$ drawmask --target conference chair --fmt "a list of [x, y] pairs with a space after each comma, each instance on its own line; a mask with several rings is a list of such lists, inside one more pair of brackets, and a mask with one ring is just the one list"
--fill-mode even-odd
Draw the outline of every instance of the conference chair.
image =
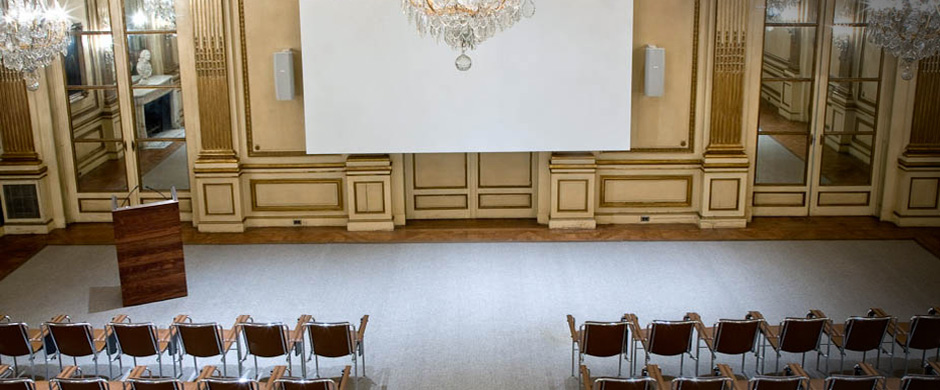
[[339, 383], [331, 379], [324, 378], [311, 380], [303, 379], [281, 379], [274, 381], [274, 386], [273, 390], [346, 390], [349, 379], [351, 367], [345, 366]]
[[197, 382], [197, 390], [261, 390], [261, 387], [258, 381], [254, 380], [245, 380], [237, 378], [213, 378], [203, 379]]
[[671, 383], [672, 390], [731, 390], [733, 387], [732, 381], [728, 378], [722, 377], [695, 377], [693, 378], [676, 378]]
[[0, 364], [0, 378], [14, 378], [16, 373], [12, 367], [8, 365]]
[[[820, 346], [825, 325], [829, 322], [828, 318], [818, 316], [811, 311], [805, 318], [788, 317], [781, 322], [779, 326], [770, 326], [765, 322], [761, 322], [761, 329], [765, 342], [762, 346], [765, 355], [768, 343], [776, 355], [774, 372], [779, 371], [779, 362], [782, 352], [802, 354], [801, 365], [805, 366], [805, 354], [811, 351], [817, 351], [817, 370], [819, 365], [820, 356], [829, 356], [822, 353]], [[753, 311], [749, 313], [752, 317], [763, 320], [763, 316], [758, 312]], [[766, 355], [762, 360], [761, 371], [765, 374]]]
[[50, 390], [110, 390], [109, 383], [107, 380], [100, 378], [55, 378], [50, 381]]
[[[221, 357], [223, 376], [227, 376], [227, 355], [233, 345], [239, 344], [238, 339], [238, 324], [245, 321], [248, 316], [240, 316], [236, 321], [236, 326], [228, 330], [223, 330], [222, 326], [215, 322], [203, 323], [192, 323], [190, 317], [179, 316], [170, 327], [171, 333], [175, 334], [180, 342], [180, 368], [182, 372], [182, 355], [192, 356], [196, 373], [200, 371], [197, 358]], [[240, 345], [237, 345], [236, 352], [240, 357]], [[238, 371], [241, 375], [241, 364], [239, 360]]]
[[801, 389], [806, 378], [795, 376], [756, 376], [748, 381], [748, 389], [751, 390], [802, 390]]
[[148, 378], [136, 378], [132, 379], [127, 379], [125, 382], [129, 390], [184, 390], [184, 386], [182, 382], [177, 379], [172, 379], [162, 378], [158, 379]]
[[635, 373], [637, 346], [639, 342], [644, 351], [645, 365], [649, 365], [650, 355], [671, 356], [680, 355], [680, 376], [684, 374], [684, 361], [685, 355], [689, 355], [696, 363], [695, 371], [698, 376], [698, 347], [696, 353], [692, 355], [693, 332], [695, 328], [695, 322], [688, 317], [680, 321], [654, 321], [648, 325], [646, 329], [640, 329], [637, 315], [627, 313], [624, 318], [629, 324], [633, 337], [632, 363], [631, 374]]
[[584, 389], [589, 390], [657, 390], [656, 380], [648, 376], [637, 378], [620, 378], [604, 377], [592, 378], [590, 371], [585, 365], [580, 365], [580, 372]]
[[705, 327], [699, 315], [695, 313], [689, 313], [690, 320], [694, 321], [699, 336], [711, 354], [710, 367], [715, 367], [716, 354], [741, 355], [741, 372], [745, 373], [745, 358], [749, 352], [754, 354], [757, 368], [760, 359], [759, 344], [760, 326], [763, 321], [748, 314], [743, 320], [731, 319], [721, 319], [711, 327]]
[[364, 347], [364, 333], [370, 316], [366, 315], [361, 318], [358, 330], [348, 322], [329, 323], [309, 321], [304, 326], [308, 334], [311, 347], [310, 352], [315, 362], [316, 376], [320, 378], [318, 357], [335, 358], [351, 356], [355, 375], [358, 378], [357, 355], [362, 358], [363, 375], [366, 375]]
[[875, 390], [879, 388], [879, 384], [885, 379], [881, 376], [856, 376], [834, 375], [826, 378], [824, 388], [826, 390]]
[[239, 324], [244, 335], [247, 349], [247, 353], [241, 360], [247, 359], [248, 355], [253, 356], [255, 375], [255, 379], [260, 379], [260, 373], [258, 370], [258, 357], [267, 358], [281, 357], [286, 356], [288, 373], [292, 373], [292, 367], [291, 354], [294, 350], [296, 344], [294, 339], [287, 326], [281, 322], [261, 323], [254, 323], [250, 317], [247, 322]]
[[572, 340], [572, 376], [574, 376], [575, 362], [575, 351], [577, 351], [578, 365], [583, 364], [585, 356], [602, 357], [609, 357], [618, 356], [618, 377], [621, 376], [623, 359], [627, 356], [628, 348], [628, 323], [624, 320], [617, 322], [606, 322], [588, 321], [581, 325], [577, 330], [575, 326], [575, 318], [571, 315], [567, 315], [567, 321]]
[[[30, 330], [27, 324], [19, 322], [12, 322], [9, 316], [3, 316], [0, 320], [0, 356], [8, 356], [12, 357], [13, 363], [13, 377], [19, 376], [18, 356], [27, 356], [30, 365], [29, 369], [32, 378], [35, 380], [35, 360], [40, 351], [44, 349], [40, 330]], [[43, 357], [43, 362], [48, 361], [44, 352]]]
[[0, 379], [0, 390], [36, 390], [36, 388], [34, 380], [25, 378], [15, 378], [13, 379]]
[[[55, 322], [47, 322], [43, 324], [44, 333], [49, 333], [56, 350], [56, 355], [61, 373], [63, 368], [62, 357], [64, 355], [73, 358], [73, 365], [78, 366], [76, 358], [90, 356], [94, 364], [95, 370], [94, 375], [99, 377], [99, 358], [103, 352], [107, 354], [108, 368], [108, 378], [112, 378], [113, 374], [110, 359], [110, 352], [107, 348], [107, 334], [105, 330], [93, 329], [89, 323]], [[70, 322], [70, 318], [66, 316], [66, 320]]]
[[[929, 310], [927, 315], [916, 315], [912, 317], [910, 322], [903, 323], [899, 323], [892, 329], [889, 327], [888, 333], [894, 337], [895, 342], [892, 347], [894, 351], [894, 345], [900, 346], [903, 350], [905, 354], [905, 366], [904, 375], [907, 375], [909, 366], [908, 362], [910, 357], [911, 350], [922, 350], [921, 366], [923, 367], [926, 363], [926, 354], [928, 350], [937, 349], [937, 360], [940, 361], [940, 312], [939, 314], [936, 307]], [[893, 373], [893, 358], [891, 368]]]
[[[830, 341], [827, 345], [827, 356], [829, 352], [829, 345], [835, 345], [840, 353], [839, 373], [844, 369], [844, 362], [847, 351], [859, 352], [863, 353], [862, 362], [867, 361], [867, 352], [877, 350], [876, 366], [880, 366], [880, 360], [882, 349], [882, 345], [888, 330], [888, 326], [892, 323], [893, 319], [887, 316], [876, 316], [872, 310], [866, 317], [857, 316], [849, 317], [844, 324], [828, 324], [823, 328]], [[829, 364], [827, 358], [827, 373], [829, 370]]]
[[[137, 365], [137, 358], [156, 356], [159, 377], [163, 377], [163, 355], [170, 349], [171, 341], [169, 330], [160, 330], [152, 323], [137, 323], [118, 321], [112, 321], [107, 326], [108, 331], [116, 336], [117, 354], [115, 358], [119, 365], [119, 371], [123, 374], [123, 364], [122, 357], [126, 355], [131, 356], [135, 367]], [[176, 363], [173, 363], [173, 378], [177, 377]], [[130, 320], [125, 315], [121, 319]], [[169, 355], [172, 362], [172, 351]]]
[[935, 390], [940, 389], [940, 376], [926, 375], [908, 375], [901, 378], [900, 390]]

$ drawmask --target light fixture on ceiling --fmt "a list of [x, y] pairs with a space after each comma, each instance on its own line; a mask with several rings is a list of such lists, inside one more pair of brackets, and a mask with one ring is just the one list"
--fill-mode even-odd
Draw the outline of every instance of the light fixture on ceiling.
[[143, 0], [143, 10], [148, 14], [170, 26], [175, 26], [176, 21], [175, 0]]
[[403, 11], [421, 35], [429, 34], [438, 41], [442, 40], [449, 46], [462, 52], [455, 62], [457, 69], [464, 71], [469, 70], [472, 65], [472, 61], [466, 52], [473, 49], [496, 33], [509, 28], [523, 17], [532, 17], [535, 12], [534, 0], [402, 0]]
[[6, 68], [20, 73], [30, 91], [39, 89], [40, 70], [53, 62], [59, 54], [66, 55], [68, 44], [68, 34], [71, 23], [69, 16], [56, 0], [50, 7], [44, 0], [7, 0], [5, 7], [0, 4], [0, 59]]
[[867, 0], [868, 24], [868, 39], [873, 43], [882, 47], [901, 61], [902, 75], [903, 80], [911, 80], [913, 76], [913, 63], [922, 59], [940, 54], [940, 0]]

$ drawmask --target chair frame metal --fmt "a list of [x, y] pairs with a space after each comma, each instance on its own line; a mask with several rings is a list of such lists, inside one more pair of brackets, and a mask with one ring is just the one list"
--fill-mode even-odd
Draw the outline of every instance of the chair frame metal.
[[326, 378], [319, 378], [315, 379], [279, 379], [274, 382], [274, 386], [273, 390], [284, 390], [285, 388], [284, 383], [301, 383], [305, 384], [326, 383], [328, 384], [328, 389], [331, 384], [332, 389], [338, 389], [339, 385], [336, 381]]
[[99, 377], [94, 378], [54, 378], [49, 381], [49, 386], [50, 390], [63, 390], [61, 383], [67, 383], [82, 384], [97, 383], [99, 387], [99, 390], [110, 390], [110, 384], [108, 380], [103, 379]]
[[[622, 375], [622, 363], [624, 359], [629, 360], [629, 323], [624, 320], [611, 322], [588, 321], [584, 322], [579, 328], [581, 338], [577, 343], [578, 366], [583, 365], [585, 354], [583, 350], [584, 346], [582, 344], [587, 344], [588, 339], [588, 335], [585, 331], [588, 325], [595, 326], [615, 326], [624, 325], [623, 343], [618, 360], [618, 377]], [[575, 346], [576, 342], [572, 341], [572, 362], [574, 367]], [[581, 374], [579, 370], [579, 382]]]
[[[904, 376], [908, 374], [909, 367], [910, 347], [908, 346], [914, 338], [919, 322], [918, 320], [922, 318], [933, 319], [937, 318], [940, 314], [931, 309], [927, 315], [916, 315], [911, 317], [911, 329], [907, 334], [906, 343], [901, 346], [905, 354], [905, 363]], [[927, 348], [922, 351], [921, 368], [926, 364], [926, 359]], [[897, 333], [900, 329], [897, 330], [894, 336], [895, 339], [892, 343], [892, 350], [891, 355], [894, 356], [895, 346], [899, 344], [895, 341], [897, 337]], [[935, 360], [940, 362], [940, 348], [936, 348], [936, 356]], [[891, 367], [892, 373], [894, 369], [894, 363], [892, 358]]]
[[[189, 320], [186, 322], [175, 322], [170, 327], [172, 333], [174, 333], [178, 341], [178, 347], [177, 352], [179, 356], [180, 371], [182, 374], [183, 366], [183, 357], [188, 354], [179, 328], [192, 328], [207, 327], [212, 326], [215, 330], [214, 335], [215, 341], [219, 354], [212, 357], [221, 355], [221, 359], [223, 376], [227, 376], [227, 360], [226, 358], [228, 351], [224, 349], [223, 330], [222, 326], [216, 322], [194, 323]], [[195, 355], [190, 355], [193, 359], [195, 372], [198, 376], [199, 368], [197, 358]], [[236, 347], [239, 363], [238, 371], [240, 376], [242, 369], [240, 362], [240, 343]], [[235, 336], [237, 342], [238, 340], [238, 333]]]
[[714, 377], [690, 377], [692, 378], [681, 377], [673, 379], [670, 384], [670, 388], [673, 390], [681, 390], [681, 382], [721, 382], [723, 390], [729, 389], [733, 389], [733, 379], [725, 377], [719, 376]]
[[[110, 322], [105, 326], [115, 338], [117, 347], [117, 353], [115, 357], [119, 364], [119, 371], [123, 374], [123, 363], [121, 358], [125, 354], [121, 345], [120, 337], [114, 329], [116, 327], [148, 327], [150, 331], [149, 334], [153, 347], [158, 365], [158, 374], [161, 378], [163, 375], [162, 356], [164, 351], [160, 350], [159, 342], [156, 337], [158, 329], [152, 322], [141, 323], [125, 322]], [[178, 378], [176, 366], [174, 362], [173, 367], [173, 377]], [[137, 356], [131, 355], [132, 357], [134, 366], [137, 366]], [[155, 356], [150, 355], [144, 357]]]
[[616, 377], [618, 378], [610, 377], [597, 377], [592, 379], [592, 385], [591, 389], [585, 389], [588, 390], [600, 390], [604, 389], [598, 385], [602, 382], [629, 383], [645, 383], [644, 390], [655, 390], [657, 385], [656, 380], [650, 377], [628, 378]]
[[772, 382], [784, 382], [797, 381], [798, 383], [797, 389], [806, 389], [807, 387], [805, 385], [809, 378], [804, 377], [800, 376], [770, 376], [758, 375], [748, 380], [748, 390], [761, 390], [758, 386], [759, 382], [767, 381]]
[[[883, 349], [884, 341], [889, 329], [896, 320], [891, 317], [874, 317], [871, 312], [869, 316], [853, 316], [846, 319], [844, 326], [845, 332], [842, 336], [842, 346], [836, 346], [840, 354], [840, 361], [839, 372], [841, 373], [844, 369], [844, 362], [847, 349], [845, 348], [851, 336], [853, 327], [851, 325], [856, 321], [866, 322], [867, 321], [888, 321], [882, 334], [877, 348], [876, 367], [880, 367], [880, 360]], [[827, 341], [827, 352], [826, 371], [829, 372], [829, 363], [830, 349], [833, 344], [831, 334]], [[862, 352], [863, 357], [861, 362], [867, 362], [867, 351], [852, 351], [855, 352]], [[893, 353], [889, 352], [885, 350], [886, 353], [893, 357]]]
[[[29, 372], [32, 379], [36, 380], [35, 365], [35, 360], [37, 352], [33, 350], [31, 342], [29, 339], [28, 329], [28, 324], [21, 322], [13, 322], [10, 317], [5, 315], [5, 316], [0, 317], [0, 326], [19, 327], [22, 335], [24, 344], [30, 352], [28, 355], [28, 359], [30, 364]], [[13, 372], [13, 377], [15, 378], [19, 377], [18, 356], [11, 356], [13, 363], [11, 369]], [[43, 361], [46, 372], [45, 377], [48, 377], [48, 357], [45, 346], [45, 342], [43, 342], [43, 346], [40, 348], [43, 352]], [[18, 355], [22, 357], [27, 355]]]
[[[42, 326], [43, 328], [43, 334], [50, 334], [59, 365], [59, 371], [63, 371], [62, 357], [62, 353], [52, 329], [58, 327], [80, 327], [84, 328], [88, 344], [93, 353], [91, 354], [95, 369], [95, 377], [99, 376], [98, 359], [101, 351], [96, 351], [95, 344], [93, 339], [94, 333], [94, 329], [91, 324], [84, 322], [79, 322], [73, 323], [68, 315], [64, 318], [70, 322], [44, 322]], [[107, 356], [108, 368], [108, 379], [113, 378], [113, 368], [111, 362], [111, 355], [107, 343], [103, 349]], [[78, 367], [77, 356], [71, 356], [73, 360], [73, 365]]]
[[[249, 321], [239, 323], [240, 330], [245, 339], [246, 351], [245, 356], [239, 356], [240, 366], [250, 353], [253, 357], [255, 374], [255, 378], [259, 379], [261, 374], [258, 370], [258, 356], [250, 352], [251, 344], [248, 340], [248, 333], [244, 331], [244, 328], [255, 327], [259, 328], [276, 327], [281, 331], [278, 334], [284, 351], [287, 358], [287, 371], [292, 376], [292, 364], [291, 353], [294, 349], [289, 340], [285, 336], [290, 331], [286, 324], [279, 322], [255, 323], [251, 317]], [[302, 375], [306, 378], [306, 370], [302, 367]], [[300, 355], [303, 356], [303, 351]]]
[[[686, 324], [690, 325], [690, 331], [689, 344], [685, 352], [679, 354], [680, 358], [680, 378], [684, 373], [684, 358], [687, 353], [695, 362], [695, 372], [697, 377], [699, 370], [700, 345], [696, 345], [695, 354], [692, 355], [693, 343], [697, 343], [702, 339], [695, 327], [696, 321], [687, 319], [677, 321], [655, 320], [648, 324], [646, 328], [646, 342], [652, 350], [654, 331], [653, 324], [676, 325], [682, 325]], [[636, 357], [637, 349], [643, 349], [644, 353], [644, 366], [649, 365], [650, 357], [650, 352], [645, 346], [637, 348], [637, 343], [643, 344], [641, 341], [634, 338], [631, 356], [632, 363], [631, 374], [635, 373], [635, 368], [637, 360]]]
[[348, 349], [352, 358], [354, 370], [354, 376], [358, 378], [358, 367], [357, 352], [362, 359], [363, 375], [365, 375], [366, 370], [364, 349], [363, 342], [359, 342], [351, 337], [351, 333], [356, 333], [357, 329], [354, 325], [347, 321], [343, 322], [319, 322], [312, 320], [303, 324], [303, 331], [304, 335], [301, 341], [301, 353], [303, 357], [306, 352], [303, 345], [308, 339], [310, 343], [310, 357], [301, 360], [305, 379], [306, 377], [306, 363], [312, 357], [315, 362], [315, 368], [316, 378], [320, 378], [318, 359], [318, 355], [315, 354], [314, 343], [310, 330], [311, 327], [332, 326], [345, 326], [347, 329], [346, 336], [348, 345]]
[[824, 390], [832, 390], [835, 382], [840, 380], [851, 381], [855, 381], [859, 382], [864, 381], [874, 380], [874, 384], [871, 390], [876, 390], [879, 386], [879, 384], [884, 383], [885, 377], [883, 376], [871, 376], [865, 375], [861, 376], [839, 375], [833, 375], [826, 378], [824, 384]]
[[[744, 324], [757, 323], [753, 340], [751, 352], [755, 355], [755, 372], [757, 367], [762, 359], [760, 355], [761, 349], [760, 339], [761, 337], [761, 325], [766, 320], [754, 318], [748, 318], [744, 319], [720, 319], [712, 326], [715, 330], [713, 336], [712, 342], [715, 349], [708, 349], [711, 355], [710, 366], [715, 368], [715, 361], [718, 353], [717, 349], [723, 330], [722, 323], [727, 323]], [[741, 373], [745, 375], [745, 367], [747, 352], [741, 354]], [[702, 335], [698, 335], [700, 340]], [[701, 349], [701, 344], [697, 347]]]
[[907, 390], [910, 385], [910, 381], [917, 380], [926, 380], [931, 382], [935, 382], [940, 389], [940, 376], [934, 375], [906, 375], [901, 378], [900, 386], [900, 390]]
[[26, 390], [36, 390], [35, 380], [28, 378], [5, 378], [0, 380], [4, 383], [22, 383], [25, 387]]
[[[771, 349], [773, 349], [776, 355], [774, 372], [779, 371], [779, 362], [782, 352], [783, 341], [786, 337], [788, 328], [786, 325], [791, 322], [822, 322], [823, 324], [820, 328], [817, 338], [816, 346], [814, 350], [817, 354], [816, 367], [818, 371], [820, 356], [825, 356], [828, 362], [829, 355], [822, 353], [822, 338], [827, 323], [832, 321], [826, 317], [808, 317], [804, 318], [794, 317], [788, 317], [779, 323], [780, 333], [777, 338], [779, 351], [771, 345]], [[763, 353], [761, 372], [765, 374], [766, 354], [766, 350], [769, 343], [766, 336], [762, 345]], [[805, 360], [807, 351], [802, 353], [801, 366], [805, 366]]]

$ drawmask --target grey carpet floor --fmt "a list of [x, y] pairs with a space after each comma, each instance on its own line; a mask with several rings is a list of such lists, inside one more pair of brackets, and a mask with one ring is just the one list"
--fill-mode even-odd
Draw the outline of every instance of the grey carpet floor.
[[[655, 319], [680, 319], [688, 311], [698, 311], [708, 325], [720, 318], [742, 318], [748, 310], [759, 310], [774, 324], [786, 316], [800, 316], [815, 307], [837, 320], [865, 313], [869, 307], [880, 306], [903, 319], [940, 303], [940, 261], [912, 241], [778, 241], [774, 242], [677, 242], [263, 245], [215, 246], [186, 246], [189, 297], [136, 307], [121, 308], [116, 255], [113, 246], [49, 246], [0, 283], [0, 312], [35, 325], [61, 312], [99, 327], [115, 314], [126, 313], [135, 321], [152, 321], [165, 327], [175, 314], [188, 313], [197, 321], [218, 321], [228, 328], [238, 314], [250, 314], [258, 321], [281, 321], [292, 325], [300, 314], [312, 314], [320, 321], [357, 321], [364, 313], [372, 316], [366, 335], [367, 376], [359, 381], [358, 389], [577, 389], [576, 379], [570, 377], [570, 342], [564, 314], [573, 314], [577, 320], [618, 320], [623, 313], [635, 312], [643, 325]], [[596, 375], [616, 375], [617, 359], [588, 359], [588, 363]], [[336, 376], [348, 359], [320, 360], [323, 376]], [[652, 357], [670, 375], [678, 374], [678, 358]], [[283, 360], [262, 359], [263, 371]], [[738, 369], [739, 359], [718, 358]], [[799, 361], [800, 356], [784, 355], [783, 361]], [[191, 374], [193, 364], [187, 359], [187, 375]], [[748, 370], [753, 370], [753, 358], [748, 358]], [[81, 361], [87, 373], [89, 360]]]

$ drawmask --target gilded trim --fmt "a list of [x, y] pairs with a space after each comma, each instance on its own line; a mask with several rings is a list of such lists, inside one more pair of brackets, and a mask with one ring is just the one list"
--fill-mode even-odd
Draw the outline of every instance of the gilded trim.
[[747, 20], [750, 9], [747, 0], [717, 0], [714, 58], [711, 117], [709, 129], [708, 151], [735, 151], [742, 148], [743, 124], [747, 36]]
[[191, 0], [191, 10], [193, 15], [194, 49], [200, 123], [200, 138], [202, 142], [199, 159], [231, 159], [235, 154], [234, 152], [226, 51], [226, 41], [223, 0]]
[[[677, 207], [692, 207], [694, 177], [691, 175], [663, 175], [641, 176], [636, 175], [628, 176], [610, 175], [600, 176], [600, 203], [599, 208], [627, 208], [650, 207], [670, 208]], [[606, 186], [608, 181], [686, 181], [686, 197], [684, 202], [608, 202], [606, 198]]]
[[910, 142], [906, 149], [906, 153], [935, 156], [940, 154], [940, 121], [936, 120], [940, 117], [940, 99], [936, 96], [940, 88], [940, 56], [935, 56], [919, 61], [914, 109], [910, 137]]
[[[358, 181], [353, 183], [353, 194], [355, 214], [386, 214], [385, 197], [385, 185], [384, 181]], [[361, 211], [360, 208], [358, 193], [359, 195], [359, 185], [366, 185], [368, 184], [379, 184], [381, 188], [382, 196], [381, 194], [382, 199], [381, 210], [379, 211]]]
[[596, 165], [600, 166], [623, 165], [639, 166], [642, 165], [702, 165], [704, 160], [698, 159], [682, 159], [678, 160], [662, 159], [636, 160], [631, 160], [620, 159], [616, 160], [597, 160]]
[[31, 120], [25, 84], [20, 75], [16, 72], [0, 67], [0, 118], [0, 142], [3, 146], [0, 161], [35, 161], [39, 159], [33, 137]]
[[[556, 181], [556, 191], [558, 204], [554, 205], [556, 210], [560, 213], [589, 212], [590, 183], [589, 179], [572, 179], [568, 180], [562, 179]], [[583, 183], [585, 188], [584, 207], [580, 209], [575, 209], [561, 208], [561, 200], [562, 196], [561, 187], [562, 183]]]
[[[470, 208], [468, 195], [464, 194], [416, 194], [413, 196], [414, 200], [414, 211], [440, 211], [465, 210], [469, 210]], [[460, 207], [440, 207], [418, 208], [418, 198], [425, 198], [430, 197], [462, 197], [464, 200], [464, 206]]]
[[[340, 211], [344, 210], [343, 187], [342, 179], [272, 179], [268, 180], [249, 180], [252, 206], [252, 211], [275, 211], [282, 212], [286, 211], [290, 212], [309, 211]], [[257, 186], [260, 184], [335, 184], [337, 193], [337, 205], [313, 206], [259, 206], [257, 196]]]
[[[741, 203], [741, 198], [740, 194], [742, 181], [740, 178], [736, 178], [732, 179], [712, 179], [709, 186], [709, 200], [708, 211], [739, 211]], [[715, 182], [730, 182], [733, 181], [736, 183], [735, 198], [735, 204], [733, 208], [717, 208], [713, 207], [715, 196], [714, 197]]]
[[[914, 177], [916, 178], [911, 178], [909, 185], [908, 199], [907, 210], [934, 210], [938, 209], [938, 202], [940, 202], [940, 178]], [[913, 189], [914, 181], [932, 181], [936, 182], [936, 190], [938, 193], [934, 200], [933, 205], [929, 207], [913, 207], [911, 206], [913, 195]]]
[[495, 189], [518, 188], [532, 188], [534, 183], [533, 176], [533, 165], [534, 153], [529, 152], [528, 154], [527, 183], [523, 185], [506, 185], [486, 186], [482, 185], [482, 181], [481, 156], [489, 153], [476, 153], [477, 159], [477, 188], [484, 189]]
[[[209, 216], [233, 216], [237, 215], [237, 209], [239, 205], [235, 201], [234, 193], [235, 191], [234, 183], [203, 183], [202, 194], [204, 215]], [[209, 186], [224, 187], [229, 187], [229, 193], [231, 198], [232, 210], [230, 213], [210, 213], [209, 211], [207, 191]]]

